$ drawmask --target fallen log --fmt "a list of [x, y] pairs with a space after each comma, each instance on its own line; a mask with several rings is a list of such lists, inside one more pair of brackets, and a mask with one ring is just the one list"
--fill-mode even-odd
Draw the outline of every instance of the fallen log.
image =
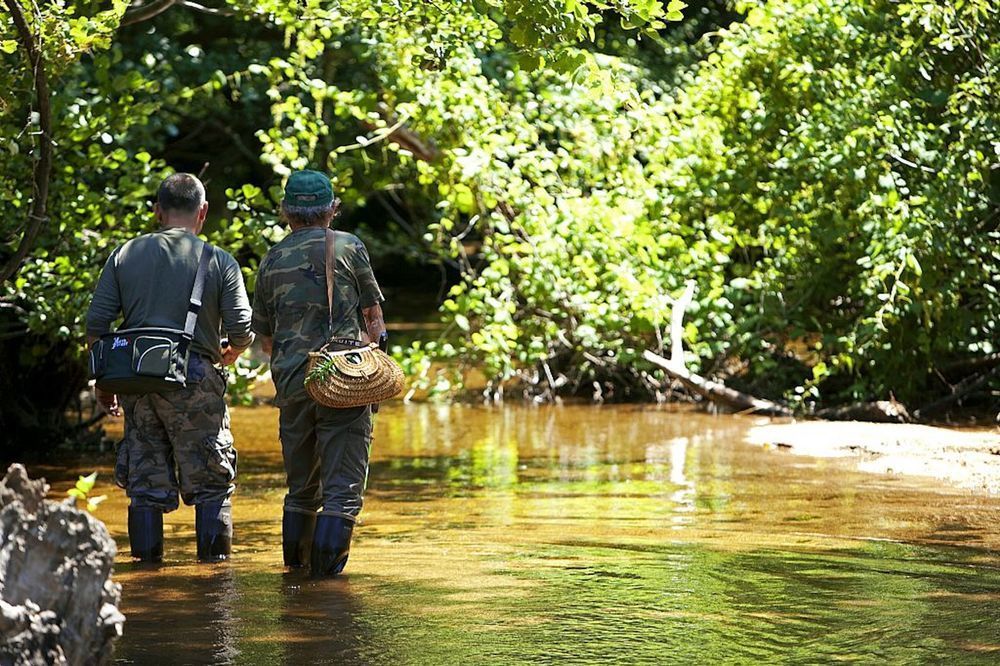
[[49, 487], [44, 480], [30, 481], [23, 466], [14, 464], [0, 483], [0, 664], [106, 664], [111, 662], [114, 641], [121, 635], [124, 617], [117, 608], [120, 598], [120, 586], [110, 580], [116, 548], [104, 525], [85, 511], [77, 509], [71, 500], [57, 502], [45, 499]]
[[[673, 379], [679, 382], [690, 391], [716, 404], [720, 404], [734, 411], [774, 416], [793, 416], [794, 412], [785, 405], [735, 390], [720, 382], [710, 380], [693, 373], [669, 360], [649, 351], [645, 351], [643, 356], [646, 360], [663, 369]], [[895, 400], [881, 400], [883, 401], [862, 402], [819, 410], [811, 416], [819, 419], [834, 421], [861, 421], [883, 423], [909, 423], [911, 419], [904, 405]]]
[[681, 296], [675, 300], [671, 314], [671, 358], [667, 359], [649, 350], [644, 351], [643, 356], [649, 362], [664, 370], [671, 378], [679, 382], [690, 391], [714, 403], [723, 405], [736, 411], [778, 416], [792, 416], [792, 411], [786, 406], [737, 391], [722, 384], [700, 376], [687, 370], [684, 359], [683, 344], [683, 320], [686, 309], [693, 299], [696, 287], [695, 281], [688, 281]]
[[[675, 300], [671, 315], [671, 358], [667, 359], [649, 350], [644, 351], [643, 356], [649, 362], [664, 370], [670, 378], [682, 384], [687, 390], [708, 400], [714, 404], [721, 405], [734, 411], [773, 416], [794, 416], [794, 411], [785, 404], [764, 399], [732, 389], [721, 382], [710, 380], [688, 370], [684, 361], [683, 342], [683, 318], [687, 307], [693, 299], [696, 284], [689, 280], [682, 295]], [[826, 420], [852, 420], [897, 423], [905, 423], [911, 421], [905, 406], [893, 399], [889, 400], [859, 403], [817, 411], [813, 416]]]
[[919, 419], [940, 411], [950, 406], [977, 391], [990, 380], [1000, 374], [1000, 366], [996, 366], [991, 369], [980, 374], [967, 377], [952, 388], [952, 393], [920, 408], [915, 412], [915, 416]]
[[988, 371], [1000, 366], [1000, 353], [995, 353], [984, 356], [972, 358], [953, 362], [940, 368], [940, 372], [946, 377], [960, 377], [964, 378], [979, 371]]
[[821, 409], [814, 414], [818, 418], [833, 421], [862, 421], [880, 423], [909, 423], [911, 418], [905, 406], [894, 399], [877, 401], [853, 403], [846, 405]]
[[729, 388], [722, 383], [713, 381], [691, 372], [681, 365], [647, 350], [643, 354], [645, 359], [663, 370], [673, 379], [679, 382], [689, 390], [714, 403], [721, 404], [736, 411], [776, 416], [791, 416], [792, 412], [789, 408], [779, 403], [760, 398]]

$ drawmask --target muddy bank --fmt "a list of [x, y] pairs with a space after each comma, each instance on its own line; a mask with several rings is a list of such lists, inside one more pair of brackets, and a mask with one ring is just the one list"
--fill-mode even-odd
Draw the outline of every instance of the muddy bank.
[[874, 473], [914, 475], [937, 478], [955, 486], [993, 495], [1000, 494], [1000, 433], [995, 429], [951, 429], [921, 425], [823, 421], [757, 425], [748, 431], [746, 438], [749, 443], [808, 456], [852, 458], [858, 469]]

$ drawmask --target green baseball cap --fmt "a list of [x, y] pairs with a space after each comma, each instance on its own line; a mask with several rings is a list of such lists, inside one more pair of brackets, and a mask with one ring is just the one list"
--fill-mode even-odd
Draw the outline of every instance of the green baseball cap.
[[333, 190], [330, 180], [325, 174], [310, 170], [304, 170], [291, 173], [285, 185], [283, 202], [287, 205], [307, 208], [316, 207], [327, 207], [333, 202]]

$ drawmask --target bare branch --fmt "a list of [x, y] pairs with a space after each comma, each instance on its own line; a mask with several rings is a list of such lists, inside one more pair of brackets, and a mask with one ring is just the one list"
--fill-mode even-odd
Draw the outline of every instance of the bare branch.
[[186, 8], [210, 15], [221, 16], [233, 16], [236, 14], [229, 10], [210, 7], [205, 6], [189, 0], [180, 0], [177, 4]]
[[119, 26], [126, 26], [142, 22], [155, 17], [175, 5], [203, 13], [216, 16], [231, 16], [235, 15], [233, 11], [205, 6], [191, 0], [153, 0], [152, 2], [144, 3], [134, 6], [127, 11]]
[[119, 26], [125, 26], [130, 25], [148, 20], [156, 16], [165, 11], [175, 4], [178, 0], [153, 0], [152, 2], [144, 3], [129, 9], [124, 16]]
[[387, 105], [383, 103], [379, 105], [379, 112], [385, 122], [391, 125], [387, 128], [380, 128], [369, 122], [362, 123], [366, 130], [374, 132], [376, 137], [372, 140], [367, 139], [359, 140], [362, 146], [354, 146], [348, 149], [361, 147], [380, 140], [385, 139], [412, 153], [416, 159], [427, 162], [435, 160], [439, 153], [433, 143], [426, 140], [405, 126], [406, 116], [401, 119], [397, 118]]
[[907, 167], [920, 170], [929, 173], [938, 173], [935, 169], [921, 165], [906, 159], [899, 155], [892, 153], [887, 153], [887, 156]]
[[996, 366], [981, 374], [969, 376], [953, 387], [951, 393], [920, 408], [914, 412], [914, 417], [922, 421], [928, 415], [939, 411], [959, 401], [963, 398], [978, 390], [994, 377], [1000, 374], [1000, 366]]
[[365, 148], [389, 137], [403, 126], [408, 119], [405, 115], [390, 127], [376, 129], [372, 138], [361, 136], [357, 136], [357, 143], [336, 147], [335, 153], [342, 153], [362, 148]]
[[695, 292], [696, 284], [694, 280], [688, 280], [683, 293], [674, 303], [671, 313], [671, 362], [681, 367], [685, 366], [683, 346], [683, 335], [684, 331], [683, 320], [686, 309], [692, 300]]

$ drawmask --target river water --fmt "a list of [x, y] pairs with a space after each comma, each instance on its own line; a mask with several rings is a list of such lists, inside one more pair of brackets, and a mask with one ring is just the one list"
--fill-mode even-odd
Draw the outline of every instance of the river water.
[[[217, 566], [194, 563], [193, 509], [183, 508], [167, 517], [165, 564], [151, 569], [119, 555], [114, 578], [122, 584], [126, 627], [116, 655], [123, 664], [219, 664], [810, 663], [1000, 663], [1000, 502], [922, 481], [856, 473], [844, 461], [815, 460], [745, 445], [742, 438], [753, 418], [707, 416], [652, 407], [503, 407], [389, 405], [378, 416], [366, 504], [345, 576], [324, 581], [282, 571], [280, 550], [280, 520], [283, 480], [275, 408], [234, 409], [234, 429], [240, 454], [239, 486], [234, 503], [236, 539], [232, 561]], [[79, 471], [101, 470], [97, 490], [111, 496], [97, 511], [127, 554], [124, 492], [110, 486], [110, 461], [80, 463]]]

